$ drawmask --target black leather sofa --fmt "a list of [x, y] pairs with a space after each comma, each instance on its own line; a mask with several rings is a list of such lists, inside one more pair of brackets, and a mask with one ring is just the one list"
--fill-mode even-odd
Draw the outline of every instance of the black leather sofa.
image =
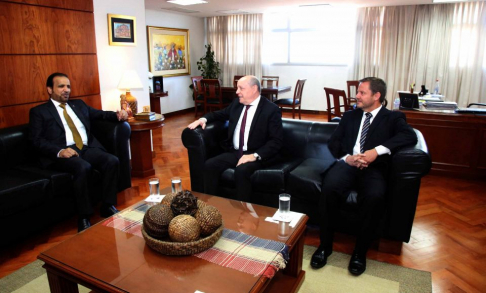
[[[28, 140], [28, 124], [0, 129], [0, 220], [3, 224], [0, 240], [0, 246], [7, 246], [48, 226], [75, 214], [75, 200], [72, 194], [72, 183], [70, 174], [47, 169], [43, 169], [39, 166], [35, 151]], [[131, 171], [128, 145], [131, 132], [129, 124], [125, 122], [95, 121], [92, 125], [92, 132], [108, 151], [118, 157], [120, 162], [120, 169], [118, 191], [121, 191], [131, 186]], [[100, 198], [99, 174], [95, 169], [94, 184], [91, 188], [94, 205]]]
[[[251, 178], [253, 191], [251, 202], [268, 206], [278, 207], [278, 194], [285, 192], [292, 195], [291, 210], [308, 214], [311, 222], [318, 223], [318, 205], [321, 188], [321, 176], [335, 161], [327, 147], [327, 141], [339, 123], [321, 123], [317, 122], [283, 119], [284, 141], [284, 146], [281, 152], [283, 158], [281, 162], [254, 173]], [[400, 149], [393, 155], [387, 195], [386, 212], [378, 232], [385, 238], [401, 242], [409, 242], [422, 177], [427, 174], [431, 167], [431, 161], [424, 138], [419, 131], [415, 130], [418, 137], [417, 145]], [[186, 128], [182, 134], [182, 141], [188, 151], [192, 191], [203, 192], [203, 172], [204, 162], [222, 151], [219, 144], [227, 135], [227, 124], [218, 122], [208, 124], [205, 130], [199, 128], [192, 130]], [[339, 212], [338, 231], [354, 234], [356, 225], [352, 225], [358, 220], [356, 197], [356, 192], [351, 192], [346, 202]], [[219, 195], [230, 198], [235, 194], [234, 175], [234, 169], [228, 169], [222, 175], [219, 188]]]

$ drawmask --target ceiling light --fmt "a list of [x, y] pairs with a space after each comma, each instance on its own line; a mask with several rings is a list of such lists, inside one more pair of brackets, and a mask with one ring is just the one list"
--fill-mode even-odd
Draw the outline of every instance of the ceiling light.
[[215, 12], [217, 12], [225, 14], [249, 14], [249, 12], [244, 11], [236, 9], [237, 10], [219, 10]]
[[469, 0], [433, 0], [433, 3], [444, 3], [459, 2], [469, 2]]
[[208, 1], [200, 0], [168, 0], [167, 2], [180, 5], [190, 5], [201, 4], [208, 3]]

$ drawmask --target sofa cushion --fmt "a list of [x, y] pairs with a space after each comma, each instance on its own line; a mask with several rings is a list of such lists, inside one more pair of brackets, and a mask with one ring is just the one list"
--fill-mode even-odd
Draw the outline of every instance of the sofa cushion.
[[324, 159], [308, 158], [303, 161], [300, 165], [290, 172], [288, 177], [287, 192], [305, 202], [318, 203], [321, 191], [322, 179], [321, 173], [322, 174], [332, 166], [335, 160], [331, 159], [325, 160]]
[[[262, 192], [279, 193], [285, 191], [285, 180], [291, 170], [297, 167], [301, 163], [303, 159], [299, 158], [287, 158], [278, 163], [256, 171], [252, 174], [251, 179], [254, 192]], [[235, 188], [234, 174], [235, 170], [231, 168], [223, 172], [220, 184], [225, 187]]]
[[44, 201], [48, 200], [46, 190], [49, 180], [27, 173], [16, 170], [8, 170], [10, 171], [0, 173], [0, 217], [6, 217], [24, 210], [41, 205]]
[[68, 173], [60, 171], [49, 169], [45, 169], [32, 165], [28, 164], [24, 164], [16, 167], [15, 169], [46, 179], [50, 180], [50, 185], [49, 190], [53, 197], [65, 196], [67, 194], [71, 193], [72, 185], [72, 175]]

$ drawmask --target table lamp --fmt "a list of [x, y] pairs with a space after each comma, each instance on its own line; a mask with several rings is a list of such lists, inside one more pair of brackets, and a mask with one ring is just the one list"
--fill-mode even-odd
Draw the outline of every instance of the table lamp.
[[126, 103], [131, 108], [132, 115], [138, 113], [138, 103], [136, 98], [130, 94], [131, 89], [142, 89], [143, 86], [137, 73], [135, 70], [126, 70], [123, 74], [121, 79], [118, 85], [118, 89], [126, 90], [126, 94], [120, 96], [121, 109], [125, 109], [127, 107]]

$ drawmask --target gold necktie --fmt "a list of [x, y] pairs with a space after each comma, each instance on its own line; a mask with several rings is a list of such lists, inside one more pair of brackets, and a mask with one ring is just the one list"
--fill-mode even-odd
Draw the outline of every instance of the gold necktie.
[[77, 147], [80, 151], [83, 147], [83, 142], [81, 137], [73, 121], [67, 112], [65, 104], [60, 104], [60, 107], [64, 109], [63, 114], [66, 121], [73, 135], [74, 140]]

